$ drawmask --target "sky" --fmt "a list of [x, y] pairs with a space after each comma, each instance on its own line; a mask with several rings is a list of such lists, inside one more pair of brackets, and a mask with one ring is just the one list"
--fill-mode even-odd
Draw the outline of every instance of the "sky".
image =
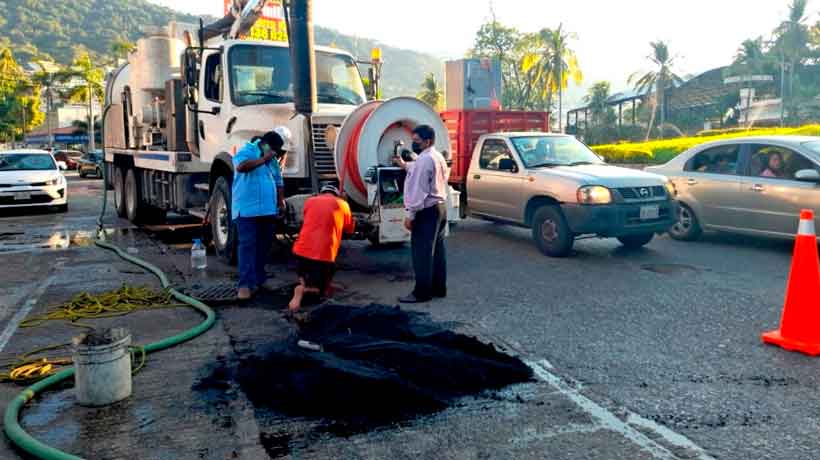
[[[570, 90], [569, 103], [578, 102], [585, 88], [597, 81], [611, 81], [613, 92], [626, 88], [628, 77], [634, 72], [652, 68], [646, 58], [650, 53], [649, 42], [657, 40], [666, 40], [675, 59], [678, 75], [696, 75], [710, 69], [730, 63], [740, 44], [745, 39], [769, 35], [779, 22], [787, 16], [789, 0], [692, 0], [680, 1], [658, 0], [575, 0], [569, 1], [535, 0], [495, 0], [492, 6], [500, 23], [528, 32], [561, 25], [578, 36], [571, 44], [577, 55], [585, 77], [583, 87]], [[489, 0], [330, 0], [313, 0], [315, 24], [356, 36], [375, 39], [389, 45], [432, 54], [446, 59], [459, 58], [472, 46], [477, 29], [491, 17]], [[149, 0], [182, 11], [199, 14], [222, 15], [222, 0]], [[809, 0], [808, 9], [812, 23], [818, 19], [820, 0]]]

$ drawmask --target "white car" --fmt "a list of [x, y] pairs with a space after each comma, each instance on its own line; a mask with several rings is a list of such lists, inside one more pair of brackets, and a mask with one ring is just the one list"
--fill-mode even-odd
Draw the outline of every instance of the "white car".
[[55, 160], [51, 153], [43, 150], [10, 150], [0, 152], [0, 209], [23, 207], [39, 207], [44, 206], [55, 207], [61, 212], [66, 212], [68, 208], [68, 185], [60, 169], [65, 169], [65, 165]]

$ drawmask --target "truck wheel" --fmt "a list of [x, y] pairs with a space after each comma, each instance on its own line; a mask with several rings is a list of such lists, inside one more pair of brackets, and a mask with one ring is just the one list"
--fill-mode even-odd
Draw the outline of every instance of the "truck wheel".
[[693, 241], [698, 239], [702, 233], [702, 229], [694, 212], [691, 208], [684, 204], [680, 203], [677, 210], [677, 219], [674, 225], [669, 230], [669, 235], [674, 239], [682, 241]]
[[141, 190], [139, 186], [137, 178], [133, 168], [129, 168], [125, 175], [124, 188], [124, 196], [126, 216], [134, 224], [142, 223], [145, 217], [145, 207], [142, 202]]
[[654, 233], [646, 233], [648, 234], [643, 234], [624, 236], [617, 238], [620, 243], [625, 247], [629, 249], [637, 249], [642, 247], [649, 243], [654, 237]]
[[231, 210], [231, 186], [227, 178], [223, 176], [216, 180], [209, 204], [211, 229], [212, 237], [216, 253], [222, 260], [231, 265], [237, 264], [237, 245], [236, 228], [232, 221]]
[[113, 176], [112, 180], [114, 195], [114, 203], [117, 215], [122, 218], [126, 218], [126, 213], [124, 189], [123, 173], [121, 167], [113, 167], [111, 168]]
[[532, 229], [533, 237], [538, 247], [543, 254], [552, 257], [566, 257], [571, 253], [574, 243], [574, 237], [561, 211], [555, 206], [544, 206], [536, 211], [533, 218]]

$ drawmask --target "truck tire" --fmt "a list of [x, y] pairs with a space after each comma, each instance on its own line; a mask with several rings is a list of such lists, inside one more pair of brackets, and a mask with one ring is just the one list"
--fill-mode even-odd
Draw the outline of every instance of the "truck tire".
[[126, 209], [125, 204], [123, 172], [121, 168], [112, 166], [111, 170], [113, 175], [111, 181], [113, 185], [114, 197], [114, 206], [118, 217], [125, 218], [126, 216]]
[[649, 243], [654, 237], [654, 233], [646, 233], [648, 234], [643, 234], [624, 236], [617, 238], [620, 243], [625, 247], [629, 249], [637, 249], [642, 247]]
[[668, 233], [673, 239], [681, 241], [693, 241], [698, 239], [702, 234], [702, 230], [697, 217], [693, 210], [687, 205], [680, 203], [677, 210], [677, 218], [675, 224], [669, 229]]
[[533, 238], [540, 251], [544, 254], [551, 257], [566, 257], [571, 253], [574, 243], [574, 236], [569, 227], [563, 214], [557, 206], [550, 205], [539, 208], [534, 215], [532, 225], [532, 230]]
[[133, 168], [129, 168], [125, 175], [124, 188], [125, 213], [128, 220], [135, 224], [142, 223], [145, 219], [145, 207], [143, 203], [141, 191], [138, 180]]
[[215, 182], [209, 205], [210, 214], [211, 234], [216, 253], [222, 260], [231, 265], [237, 264], [237, 247], [238, 241], [236, 235], [236, 228], [232, 220], [231, 211], [231, 185], [229, 181], [225, 176], [220, 176]]

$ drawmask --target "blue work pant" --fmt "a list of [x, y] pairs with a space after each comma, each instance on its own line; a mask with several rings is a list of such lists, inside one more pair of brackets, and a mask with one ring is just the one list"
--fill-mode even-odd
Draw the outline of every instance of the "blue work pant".
[[265, 282], [267, 277], [265, 267], [270, 251], [274, 235], [274, 216], [260, 216], [258, 217], [239, 217], [235, 220], [238, 237], [238, 244], [239, 288], [248, 288], [252, 290], [258, 288]]

